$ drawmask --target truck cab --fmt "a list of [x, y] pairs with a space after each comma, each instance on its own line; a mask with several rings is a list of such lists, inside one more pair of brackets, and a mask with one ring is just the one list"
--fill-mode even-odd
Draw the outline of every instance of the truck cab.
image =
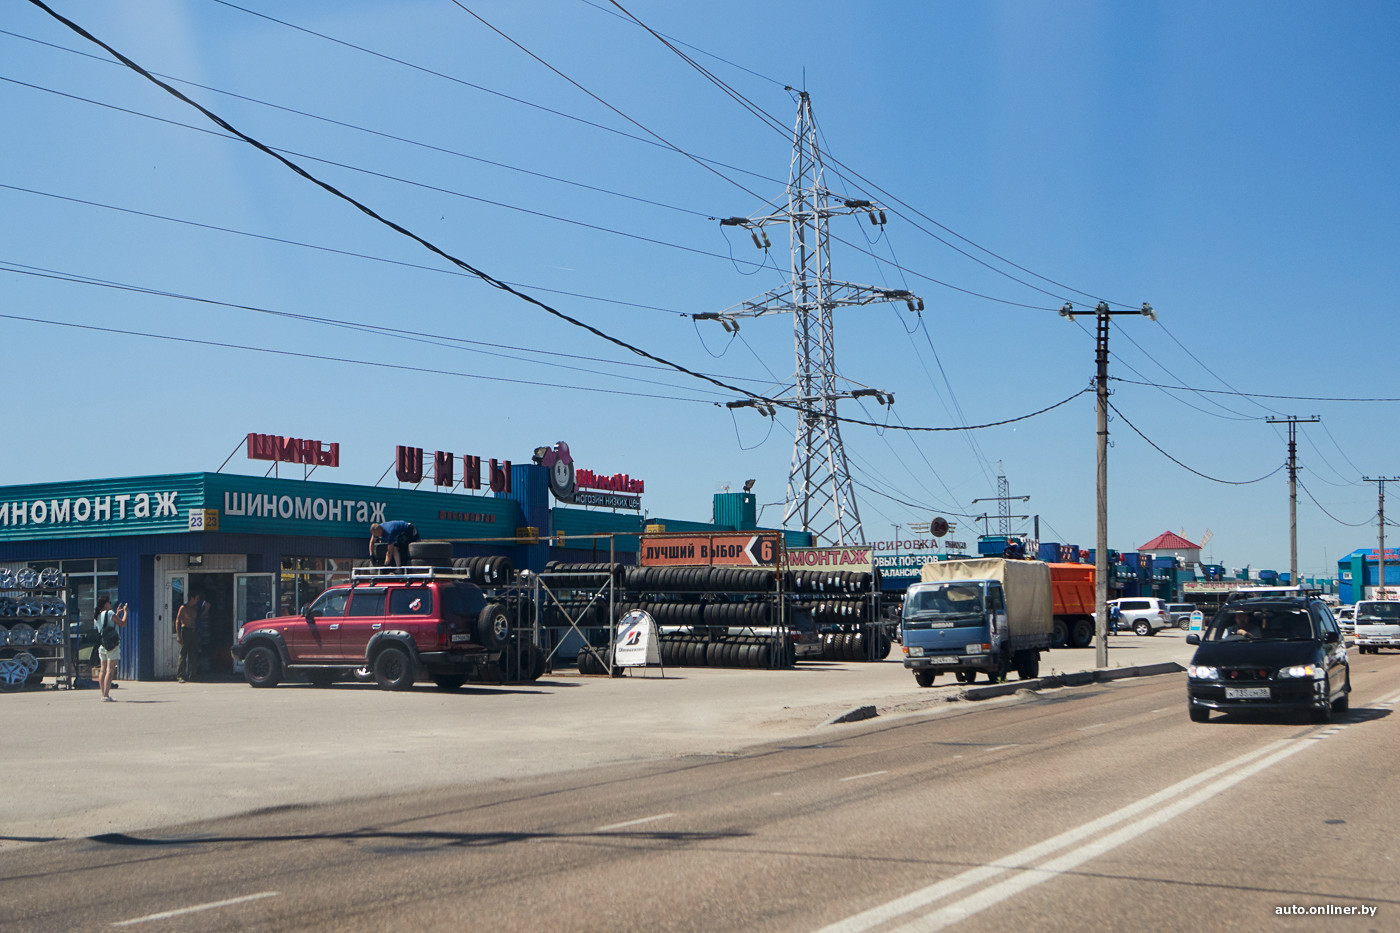
[[1011, 661], [1003, 655], [1003, 646], [1008, 643], [1006, 603], [1002, 584], [995, 580], [959, 580], [945, 582], [912, 584], [907, 591], [901, 621], [905, 666], [913, 671], [921, 686], [931, 685], [938, 672], [953, 671], [959, 682], [972, 682], [979, 671], [986, 672], [993, 681], [1004, 675]]
[[1360, 600], [1355, 605], [1354, 628], [1355, 643], [1361, 653], [1377, 654], [1381, 647], [1400, 648], [1400, 601], [1390, 600]]

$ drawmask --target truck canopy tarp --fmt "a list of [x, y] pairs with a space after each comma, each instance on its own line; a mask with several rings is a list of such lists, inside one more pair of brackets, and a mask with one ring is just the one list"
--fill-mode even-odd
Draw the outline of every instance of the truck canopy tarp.
[[1006, 600], [1010, 633], [1013, 637], [1034, 634], [1049, 634], [1052, 628], [1052, 594], [1049, 565], [1039, 561], [982, 558], [976, 559], [943, 561], [924, 565], [920, 574], [923, 582], [993, 580], [1001, 583]]

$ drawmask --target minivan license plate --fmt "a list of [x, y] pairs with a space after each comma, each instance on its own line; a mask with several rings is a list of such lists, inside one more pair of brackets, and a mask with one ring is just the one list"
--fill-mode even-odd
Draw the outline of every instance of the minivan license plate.
[[1243, 688], [1225, 687], [1225, 693], [1226, 699], [1270, 699], [1270, 690], [1268, 687], [1252, 688]]
[[942, 664], [954, 664], [959, 663], [960, 659], [952, 656], [939, 656], [928, 659], [931, 663]]

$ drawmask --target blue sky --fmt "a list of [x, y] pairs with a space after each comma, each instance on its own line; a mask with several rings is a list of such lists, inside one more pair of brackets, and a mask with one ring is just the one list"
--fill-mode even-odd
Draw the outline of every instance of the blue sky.
[[[1094, 370], [1093, 318], [1065, 321], [1055, 308], [1152, 304], [1160, 318], [1116, 317], [1111, 340], [1110, 547], [1129, 551], [1165, 530], [1213, 536], [1205, 555], [1232, 567], [1288, 569], [1288, 487], [1282, 466], [1287, 435], [1264, 419], [1319, 415], [1322, 423], [1299, 426], [1299, 567], [1312, 574], [1377, 541], [1375, 477], [1400, 475], [1394, 402], [1322, 401], [1400, 398], [1394, 371], [1397, 280], [1396, 7], [1383, 3], [637, 3], [626, 8], [786, 128], [797, 114], [790, 85], [810, 92], [835, 193], [880, 200], [891, 221], [880, 231], [849, 217], [832, 219], [833, 273], [842, 280], [916, 291], [926, 302], [921, 317], [894, 303], [837, 312], [837, 366], [845, 380], [894, 392], [895, 408], [845, 404], [843, 415], [890, 423], [892, 429], [843, 428], [868, 539], [944, 514], [970, 539], [1004, 469], [1018, 514], [1040, 515], [1042, 540], [1094, 543], [1094, 415], [1092, 394], [1015, 424], [964, 432], [901, 431], [1007, 421], [1060, 402], [1089, 386]], [[724, 408], [733, 395], [647, 362], [463, 273], [215, 127], [31, 5], [11, 2], [0, 16], [0, 102], [8, 121], [0, 158], [0, 281], [12, 441], [0, 449], [0, 484], [218, 468], [249, 431], [341, 442], [342, 466], [325, 480], [376, 483], [401, 444], [524, 461], [534, 447], [567, 439], [580, 466], [644, 478], [650, 515], [708, 519], [712, 493], [754, 477], [765, 523], [780, 520], [794, 421]], [[767, 254], [713, 218], [759, 213], [785, 187], [792, 143], [603, 0], [352, 2], [54, 0], [54, 7], [229, 121], [444, 250], [575, 318], [666, 359], [766, 394], [792, 378], [791, 319], [746, 320], [737, 338], [689, 315], [725, 309], [784, 283], [789, 255], [779, 229]], [[305, 319], [390, 328], [399, 336]]]

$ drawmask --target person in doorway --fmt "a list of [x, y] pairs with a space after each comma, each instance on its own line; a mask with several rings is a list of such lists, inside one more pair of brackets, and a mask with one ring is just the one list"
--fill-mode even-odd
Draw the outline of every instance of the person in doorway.
[[409, 522], [395, 520], [382, 523], [372, 523], [370, 530], [369, 552], [372, 562], [375, 556], [376, 545], [382, 540], [387, 546], [385, 566], [407, 566], [409, 562], [408, 546], [411, 542], [419, 540], [418, 530]]
[[114, 701], [110, 694], [120, 653], [119, 643], [110, 649], [101, 646], [104, 631], [110, 627], [114, 630], [125, 626], [127, 621], [127, 606], [124, 602], [112, 610], [110, 598], [102, 595], [97, 602], [94, 623], [99, 642], [98, 655], [100, 663], [99, 684], [103, 701]]
[[173, 622], [173, 627], [180, 649], [176, 672], [178, 682], [193, 681], [198, 670], [199, 660], [199, 633], [197, 624], [202, 600], [199, 594], [191, 592], [186, 602], [179, 607]]

